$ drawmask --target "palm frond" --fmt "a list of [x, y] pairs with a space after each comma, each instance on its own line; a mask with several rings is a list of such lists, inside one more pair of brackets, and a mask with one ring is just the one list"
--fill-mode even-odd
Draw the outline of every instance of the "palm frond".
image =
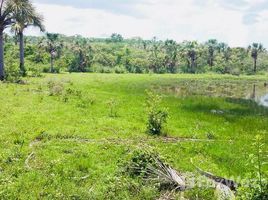
[[44, 31], [45, 29], [43, 23], [43, 16], [37, 13], [35, 8], [31, 2], [32, 1], [26, 0], [10, 0], [10, 6], [15, 20], [13, 26], [16, 28], [11, 28], [15, 31], [18, 32], [23, 32], [23, 30], [29, 26], [32, 26], [39, 27], [41, 31]]

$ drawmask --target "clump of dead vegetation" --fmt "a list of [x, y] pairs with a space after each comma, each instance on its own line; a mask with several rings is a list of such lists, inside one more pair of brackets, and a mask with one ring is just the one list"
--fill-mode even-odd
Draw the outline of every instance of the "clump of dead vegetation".
[[[166, 162], [164, 158], [152, 151], [139, 150], [133, 151], [129, 160], [125, 165], [124, 170], [127, 174], [133, 178], [140, 178], [146, 182], [146, 183], [153, 184], [158, 188], [161, 193], [160, 199], [173, 199], [178, 197], [183, 198], [184, 191], [185, 192], [198, 189], [202, 190], [213, 189], [215, 190], [215, 197], [218, 199], [235, 199], [234, 193], [237, 188], [237, 184], [233, 180], [229, 180], [225, 178], [214, 175], [212, 173], [206, 172], [196, 166], [196, 173], [184, 172], [178, 170], [174, 168]], [[204, 179], [207, 179], [207, 184], [204, 184]]]

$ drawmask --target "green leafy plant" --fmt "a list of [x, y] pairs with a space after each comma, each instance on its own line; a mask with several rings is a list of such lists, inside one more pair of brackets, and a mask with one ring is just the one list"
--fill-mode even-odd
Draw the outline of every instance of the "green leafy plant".
[[147, 95], [146, 106], [148, 115], [147, 128], [148, 133], [152, 134], [153, 135], [159, 135], [164, 134], [163, 129], [164, 125], [167, 123], [168, 115], [167, 108], [161, 108], [162, 97], [159, 95], [155, 94], [152, 92], [147, 91]]
[[148, 167], [151, 166], [156, 166], [156, 163], [154, 157], [156, 157], [158, 156], [154, 153], [148, 150], [149, 151], [140, 150], [136, 150], [132, 152], [130, 160], [125, 165], [125, 170], [129, 175], [133, 177], [138, 176], [145, 177], [147, 176], [146, 172], [148, 171]]
[[239, 191], [240, 191], [240, 199], [263, 200], [264, 200], [268, 199], [268, 184], [267, 175], [264, 170], [266, 165], [268, 164], [267, 159], [268, 158], [267, 153], [264, 149], [263, 137], [261, 135], [257, 135], [254, 140], [253, 147], [254, 148], [256, 153], [254, 154], [250, 154], [249, 157], [249, 163], [254, 166], [254, 171], [251, 176], [254, 180], [251, 182], [249, 187], [242, 186]]
[[5, 71], [6, 77], [5, 75], [5, 80], [9, 82], [15, 83], [19, 83], [21, 79], [21, 77], [18, 66], [15, 64], [17, 63], [15, 63], [10, 60], [6, 66]]
[[115, 99], [110, 99], [107, 103], [107, 105], [109, 109], [109, 117], [118, 117], [118, 110], [119, 102]]

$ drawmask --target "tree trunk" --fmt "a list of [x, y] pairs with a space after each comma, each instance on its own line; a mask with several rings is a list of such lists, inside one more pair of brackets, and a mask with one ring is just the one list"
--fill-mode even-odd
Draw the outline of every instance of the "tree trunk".
[[195, 72], [195, 59], [193, 56], [191, 59], [191, 69], [190, 73], [194, 74]]
[[24, 37], [22, 32], [20, 32], [19, 35], [19, 41], [20, 57], [20, 74], [21, 76], [25, 76], [26, 74], [26, 70], [24, 64]]
[[213, 59], [212, 57], [210, 63], [211, 71], [213, 68], [213, 64], [214, 66]]
[[257, 58], [254, 58], [254, 73], [258, 72], [257, 71]]
[[187, 73], [189, 73], [190, 72], [191, 64], [190, 60], [188, 58], [187, 61]]
[[0, 80], [4, 80], [5, 75], [4, 72], [4, 47], [3, 34], [3, 30], [0, 30]]
[[53, 52], [51, 52], [50, 55], [50, 66], [51, 64], [50, 71], [52, 73], [54, 73], [54, 63]]

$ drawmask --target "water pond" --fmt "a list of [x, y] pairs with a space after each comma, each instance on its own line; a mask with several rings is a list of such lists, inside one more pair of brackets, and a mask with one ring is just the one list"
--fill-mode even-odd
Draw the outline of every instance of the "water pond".
[[159, 91], [159, 90], [163, 93], [171, 94], [179, 97], [194, 96], [199, 96], [218, 97], [240, 99], [244, 99], [253, 100], [257, 102], [258, 104], [263, 106], [268, 107], [268, 82], [263, 81], [247, 80], [217, 80], [211, 79], [213, 80], [183, 80], [179, 81], [175, 84], [169, 85], [168, 83], [160, 87], [157, 86], [153, 88]]

